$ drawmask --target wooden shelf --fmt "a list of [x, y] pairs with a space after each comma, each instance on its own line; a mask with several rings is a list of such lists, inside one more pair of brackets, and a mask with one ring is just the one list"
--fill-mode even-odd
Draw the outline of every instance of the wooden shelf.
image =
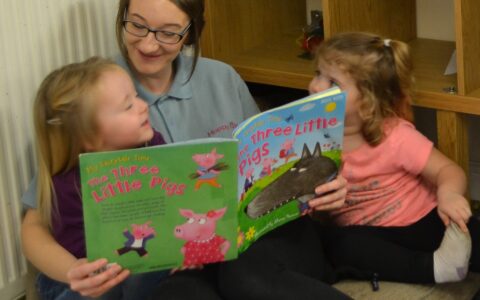
[[441, 41], [428, 39], [415, 39], [409, 43], [411, 53], [414, 66], [415, 81], [415, 88], [420, 91], [424, 91], [440, 93], [445, 93], [444, 89], [451, 87], [457, 87], [457, 75], [444, 75], [445, 69], [455, 48], [454, 42]]
[[[477, 18], [480, 13], [480, 0], [453, 0], [454, 8], [447, 11], [454, 14], [455, 24], [455, 42], [450, 42], [418, 38], [417, 21], [420, 17], [416, 11], [418, 0], [319, 0], [316, 4], [322, 5], [324, 32], [327, 38], [337, 33], [347, 31], [368, 31], [390, 38], [409, 42], [414, 65], [415, 87], [414, 105], [436, 110], [436, 126], [439, 149], [455, 161], [468, 172], [469, 159], [468, 155], [467, 114], [480, 116], [480, 74], [477, 69], [480, 64], [480, 26]], [[307, 89], [314, 72], [313, 61], [302, 59], [298, 57], [302, 52], [296, 42], [301, 34], [301, 29], [306, 23], [307, 6], [305, 0], [205, 0], [207, 24], [202, 39], [202, 49], [203, 55], [226, 62], [234, 67], [244, 80], [252, 82], [301, 89]], [[443, 75], [452, 54], [456, 48], [457, 75]], [[449, 94], [444, 90], [456, 86], [457, 94]]]
[[[417, 93], [413, 104], [417, 106], [440, 110], [445, 110], [463, 113], [480, 115], [480, 89], [467, 96], [452, 95], [445, 92], [444, 88], [451, 86], [456, 86], [456, 75], [443, 75], [446, 66], [455, 47], [454, 43], [427, 39], [417, 39], [409, 43], [414, 61]], [[222, 59], [233, 66], [246, 81], [302, 89], [306, 89], [313, 75], [314, 68], [312, 60], [301, 59], [297, 56], [303, 52], [295, 45], [296, 34], [287, 34], [267, 44], [263, 44]]]
[[425, 91], [418, 91], [415, 96], [414, 101], [414, 106], [424, 107], [433, 109], [467, 114], [480, 115], [480, 98], [476, 97], [468, 96], [452, 95], [444, 93], [437, 93]]
[[[257, 83], [269, 84], [306, 90], [314, 72], [314, 61], [298, 57], [302, 52], [295, 42], [299, 35], [295, 33], [283, 35], [274, 40], [229, 56], [217, 58], [230, 64], [237, 70], [244, 80]], [[454, 42], [449, 42], [424, 39], [418, 39], [409, 43], [411, 49], [415, 67], [416, 87], [418, 91], [424, 92], [421, 99], [433, 99], [435, 94], [446, 94], [443, 89], [452, 86], [456, 86], [456, 75], [443, 75], [446, 66], [455, 47]], [[434, 100], [418, 100], [415, 104], [421, 106], [433, 108], [443, 107], [444, 105]]]
[[[208, 21], [203, 39], [202, 50], [205, 55], [228, 63], [235, 67], [242, 77], [247, 81], [302, 89], [306, 89], [314, 70], [313, 62], [297, 57], [302, 51], [295, 42], [302, 34], [301, 29], [306, 23], [306, 0], [206, 0], [206, 17]], [[456, 87], [459, 95], [478, 95], [480, 86], [480, 77], [477, 70], [479, 58], [478, 51], [480, 43], [479, 35], [480, 29], [476, 22], [480, 8], [480, 1], [474, 0], [455, 1], [455, 21], [456, 41], [452, 42], [417, 38], [416, 25], [417, 19], [416, 0], [324, 0], [320, 2], [323, 10], [324, 30], [327, 37], [342, 31], [370, 31], [392, 38], [409, 42], [414, 63], [417, 90], [421, 92], [444, 94], [447, 88]], [[457, 52], [458, 75], [442, 75], [455, 48]]]
[[478, 89], [474, 91], [467, 96], [473, 97], [480, 98], [480, 89]]
[[307, 89], [308, 85], [314, 74], [314, 65], [313, 60], [305, 59], [298, 57], [303, 52], [296, 44], [296, 40], [300, 35], [293, 33], [291, 34], [285, 34], [271, 41], [221, 59], [230, 64], [237, 70], [244, 80], [259, 83], [269, 84], [301, 89]]

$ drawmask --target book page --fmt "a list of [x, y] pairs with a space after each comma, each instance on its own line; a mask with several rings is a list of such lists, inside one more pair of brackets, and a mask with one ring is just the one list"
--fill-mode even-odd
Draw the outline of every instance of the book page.
[[106, 258], [111, 262], [115, 262], [135, 273], [145, 272], [217, 262], [236, 258], [237, 206], [237, 140], [206, 140], [188, 143], [163, 145], [129, 150], [84, 154], [80, 155], [80, 161], [87, 256], [89, 260]]
[[337, 88], [332, 89], [307, 97], [257, 115], [241, 123], [234, 132], [234, 136], [239, 140], [238, 167], [239, 229], [238, 243], [240, 252], [244, 251], [256, 240], [267, 232], [300, 216], [308, 210], [308, 201], [315, 197], [314, 191], [315, 187], [335, 178], [337, 174], [342, 152], [345, 103], [345, 94]]

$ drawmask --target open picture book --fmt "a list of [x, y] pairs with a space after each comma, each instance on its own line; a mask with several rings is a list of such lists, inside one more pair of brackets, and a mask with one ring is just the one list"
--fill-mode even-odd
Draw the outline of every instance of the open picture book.
[[88, 260], [105, 258], [137, 273], [212, 263], [234, 259], [260, 237], [273, 229], [301, 216], [309, 210], [308, 201], [316, 197], [314, 188], [336, 177], [341, 157], [345, 103], [345, 94], [336, 87], [328, 90], [255, 115], [238, 125], [231, 139], [209, 138], [177, 143], [126, 150], [80, 154], [80, 166], [87, 255]]

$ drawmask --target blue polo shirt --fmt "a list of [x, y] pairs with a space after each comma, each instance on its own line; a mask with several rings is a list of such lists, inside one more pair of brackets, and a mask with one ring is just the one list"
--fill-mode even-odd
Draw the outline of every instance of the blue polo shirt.
[[[189, 82], [187, 80], [191, 70], [192, 57], [180, 54], [174, 62], [176, 70], [175, 77], [169, 91], [163, 95], [154, 95], [135, 79], [124, 59], [119, 55], [115, 61], [128, 72], [133, 80], [139, 96], [149, 104], [150, 120], [153, 127], [160, 132], [167, 143], [183, 141], [199, 138], [212, 137], [226, 137], [230, 138], [233, 130], [241, 121], [259, 112], [259, 111], [245, 83], [232, 67], [224, 63], [206, 58], [199, 58], [194, 72]], [[22, 196], [22, 201], [26, 206], [36, 208], [36, 175], [31, 182], [27, 190]]]
[[170, 90], [162, 95], [153, 94], [134, 78], [123, 57], [118, 57], [115, 61], [129, 72], [134, 81], [136, 89], [140, 97], [149, 104], [151, 125], [163, 135], [168, 143], [208, 137], [232, 137], [232, 131], [243, 120], [259, 112], [259, 111], [245, 83], [230, 65], [206, 58], [199, 58], [194, 72], [189, 81], [193, 58], [180, 54], [174, 62], [176, 73]]

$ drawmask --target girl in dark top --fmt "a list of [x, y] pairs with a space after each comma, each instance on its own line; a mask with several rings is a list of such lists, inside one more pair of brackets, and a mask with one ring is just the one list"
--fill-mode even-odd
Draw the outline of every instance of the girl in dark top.
[[[36, 135], [38, 159], [38, 174], [37, 209], [32, 208], [27, 210], [22, 226], [23, 249], [26, 256], [41, 272], [37, 281], [37, 286], [42, 299], [88, 299], [88, 297], [101, 297], [101, 299], [144, 299], [153, 287], [169, 274], [166, 272], [155, 272], [129, 276], [129, 270], [123, 270], [118, 264], [111, 264], [107, 270], [94, 275], [92, 273], [108, 265], [107, 259], [100, 259], [88, 263], [86, 258], [83, 217], [80, 188], [78, 157], [79, 153], [125, 149], [165, 143], [162, 136], [153, 130], [150, 124], [147, 104], [138, 97], [133, 83], [129, 76], [121, 67], [109, 60], [93, 57], [81, 63], [70, 64], [52, 72], [45, 78], [38, 91], [34, 106], [34, 120]], [[45, 232], [50, 233], [53, 239], [44, 240]], [[52, 259], [44, 259], [48, 256], [55, 259], [55, 264], [49, 263]]]

